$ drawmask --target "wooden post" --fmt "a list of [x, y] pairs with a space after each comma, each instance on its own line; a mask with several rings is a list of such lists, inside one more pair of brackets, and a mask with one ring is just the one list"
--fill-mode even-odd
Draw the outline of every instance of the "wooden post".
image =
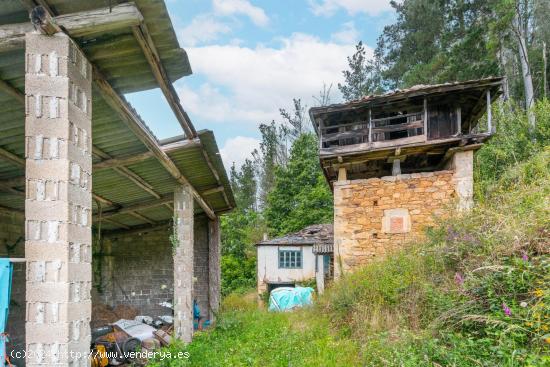
[[338, 181], [346, 181], [347, 179], [347, 171], [345, 167], [340, 167], [338, 171]]
[[461, 107], [459, 106], [456, 111], [457, 117], [457, 135], [461, 135], [462, 131], [462, 127], [461, 112]]
[[372, 141], [372, 111], [373, 110], [369, 109], [368, 120], [368, 130], [369, 128], [368, 137], [368, 142], [371, 143]]
[[428, 113], [427, 98], [424, 98], [423, 107], [424, 121], [424, 126], [423, 130], [426, 142], [428, 139]]
[[546, 46], [546, 42], [543, 42], [543, 51], [542, 49], [543, 55], [542, 53], [543, 59], [543, 97], [546, 98], [547, 94], [547, 63]]
[[488, 124], [487, 129], [488, 127], [488, 133], [492, 133], [493, 129], [492, 128], [492, 119], [491, 100], [490, 89], [488, 89], [486, 93], [487, 103], [487, 118]]

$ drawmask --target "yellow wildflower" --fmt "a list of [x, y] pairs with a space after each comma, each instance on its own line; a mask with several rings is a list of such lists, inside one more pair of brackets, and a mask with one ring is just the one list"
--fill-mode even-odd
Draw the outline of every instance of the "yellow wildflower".
[[544, 291], [541, 289], [537, 289], [534, 291], [534, 295], [537, 297], [542, 297], [544, 295]]
[[527, 322], [524, 324], [528, 327], [532, 327], [533, 325], [533, 323], [531, 322]]
[[541, 329], [544, 331], [548, 331], [549, 329], [548, 325], [542, 325]]
[[545, 342], [548, 344], [550, 344], [550, 337], [546, 337], [548, 338], [545, 338]]

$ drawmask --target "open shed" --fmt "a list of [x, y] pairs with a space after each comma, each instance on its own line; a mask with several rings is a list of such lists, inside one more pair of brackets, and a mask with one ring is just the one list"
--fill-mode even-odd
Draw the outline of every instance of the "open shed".
[[[51, 351], [49, 359], [26, 359], [26, 365], [85, 365], [90, 344], [91, 303], [130, 304], [143, 313], [155, 313], [162, 301], [174, 301], [175, 336], [188, 342], [193, 334], [192, 302], [196, 299], [206, 317], [213, 318], [219, 304], [220, 271], [219, 264], [219, 215], [232, 209], [235, 203], [213, 133], [208, 130], [197, 131], [182, 106], [172, 82], [192, 72], [186, 52], [180, 48], [163, 0], [111, 1], [95, 0], [3, 0], [0, 9], [0, 227], [0, 256], [14, 258], [14, 278], [8, 330], [14, 349]], [[151, 89], [160, 88], [183, 130], [185, 135], [163, 140], [157, 139], [123, 94]]]

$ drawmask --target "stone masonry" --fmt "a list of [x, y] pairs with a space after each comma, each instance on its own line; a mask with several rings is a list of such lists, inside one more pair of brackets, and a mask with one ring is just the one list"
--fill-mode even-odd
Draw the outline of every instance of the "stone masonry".
[[89, 366], [89, 361], [91, 302], [91, 172], [92, 168], [91, 149], [91, 65], [69, 37], [61, 33], [51, 36], [29, 33], [26, 37], [26, 75], [25, 79], [26, 109], [25, 135], [26, 139], [26, 233], [25, 254], [27, 261], [26, 290], [26, 332], [27, 366]]
[[433, 226], [437, 217], [443, 216], [456, 207], [463, 209], [471, 207], [473, 191], [472, 170], [473, 155], [471, 151], [455, 153], [448, 170], [408, 174], [359, 180], [342, 180], [334, 183], [334, 199], [335, 277], [400, 248], [410, 241], [422, 237], [427, 227]]
[[191, 343], [193, 334], [193, 278], [194, 256], [194, 236], [193, 232], [194, 226], [194, 220], [193, 209], [194, 207], [193, 198], [190, 187], [183, 185], [177, 187], [174, 194], [174, 229], [175, 233], [174, 254], [174, 337], [179, 339], [186, 343]]

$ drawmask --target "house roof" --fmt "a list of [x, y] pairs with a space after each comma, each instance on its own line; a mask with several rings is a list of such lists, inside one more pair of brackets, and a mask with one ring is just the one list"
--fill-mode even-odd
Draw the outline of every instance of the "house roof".
[[333, 245], [333, 224], [315, 224], [304, 228], [300, 231], [288, 234], [284, 236], [264, 241], [257, 243], [257, 246], [298, 245], [318, 245], [320, 244]]
[[474, 89], [493, 88], [498, 91], [504, 80], [504, 77], [488, 77], [486, 78], [464, 81], [451, 82], [429, 85], [421, 84], [413, 86], [409, 88], [393, 90], [383, 94], [377, 95], [369, 95], [353, 101], [325, 106], [311, 108], [310, 110], [313, 115], [359, 106], [390, 102], [414, 97], [463, 91]]

